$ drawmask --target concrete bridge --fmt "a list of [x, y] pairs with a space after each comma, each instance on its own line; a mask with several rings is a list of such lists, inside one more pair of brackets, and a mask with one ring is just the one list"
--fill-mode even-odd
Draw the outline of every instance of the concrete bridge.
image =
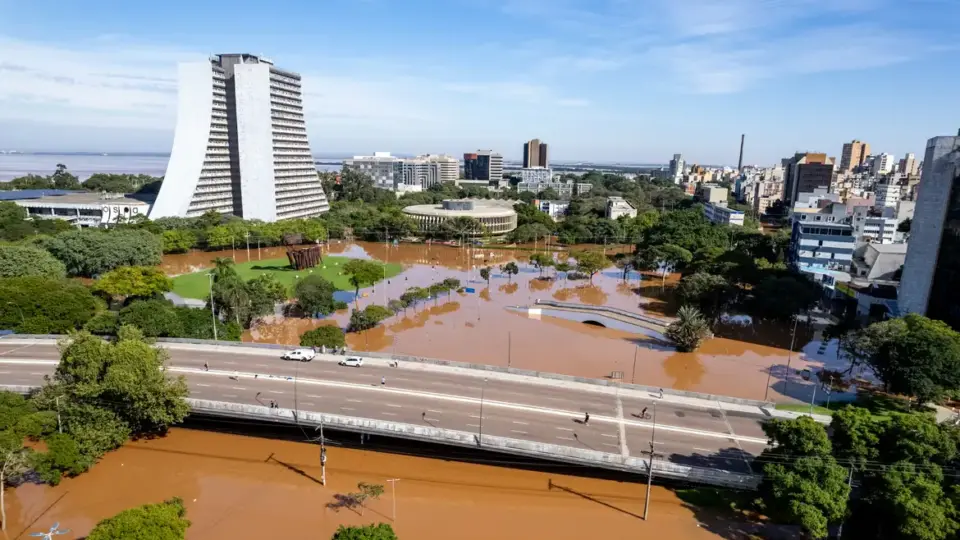
[[[185, 376], [191, 393], [189, 402], [195, 414], [215, 418], [247, 419], [313, 427], [322, 424], [331, 429], [457, 446], [599, 468], [645, 474], [652, 465], [655, 476], [751, 490], [758, 482], [748, 463], [767, 446], [760, 425], [763, 419], [774, 414], [765, 402], [692, 393], [653, 389], [637, 385], [620, 385], [553, 374], [534, 376], [503, 368], [473, 369], [457, 362], [398, 361], [366, 355], [363, 368], [339, 367], [336, 362], [341, 356], [319, 355], [312, 363], [282, 362], [277, 346], [160, 341], [170, 355], [169, 372]], [[0, 386], [23, 392], [43, 384], [42, 376], [53, 372], [60, 358], [53, 339], [11, 336], [0, 340]], [[644, 453], [653, 441], [658, 455], [652, 460]], [[651, 410], [644, 418], [638, 414], [644, 408]]]
[[538, 299], [534, 305], [525, 307], [529, 314], [554, 316], [571, 319], [590, 324], [618, 329], [636, 333], [642, 333], [665, 341], [664, 333], [673, 319], [653, 317], [613, 307], [543, 300]]

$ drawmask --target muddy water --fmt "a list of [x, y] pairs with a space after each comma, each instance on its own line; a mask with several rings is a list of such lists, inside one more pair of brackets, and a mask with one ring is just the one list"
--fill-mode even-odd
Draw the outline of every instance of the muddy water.
[[[773, 324], [721, 328], [720, 337], [708, 341], [696, 354], [678, 353], [640, 335], [548, 317], [538, 320], [510, 311], [506, 308], [533, 304], [538, 299], [612, 306], [662, 317], [674, 315], [678, 306], [672, 291], [679, 276], [632, 275], [625, 281], [620, 271], [612, 267], [585, 281], [566, 280], [547, 268], [542, 274], [528, 264], [529, 252], [428, 245], [335, 242], [324, 248], [327, 253], [402, 263], [405, 271], [389, 281], [361, 291], [357, 304], [361, 307], [373, 302], [383, 304], [413, 286], [423, 287], [451, 276], [477, 291], [473, 294], [456, 293], [425, 302], [398, 315], [374, 330], [348, 335], [349, 346], [355, 349], [447, 359], [600, 378], [622, 371], [625, 380], [647, 385], [729, 395], [754, 399], [808, 399], [812, 384], [784, 384], [788, 362], [793, 371], [816, 365], [835, 367], [835, 349], [821, 351], [811, 332], [801, 326], [797, 334], [796, 351], [787, 362], [791, 328]], [[244, 334], [244, 341], [297, 344], [301, 333], [324, 324], [347, 325], [349, 309], [323, 320], [270, 318]], [[233, 255], [233, 251], [166, 256], [163, 267], [170, 273], [188, 271], [217, 257]], [[522, 269], [517, 276], [501, 275], [499, 265], [516, 260]], [[479, 278], [479, 268], [486, 266], [494, 268], [489, 284]], [[283, 248], [261, 249], [262, 258], [283, 256]], [[239, 261], [245, 260], [246, 250], [235, 250]], [[556, 252], [554, 258], [565, 258], [567, 252]], [[775, 373], [767, 380], [772, 365]]]
[[[668, 490], [654, 486], [650, 522], [642, 521], [645, 485], [637, 484], [332, 447], [328, 449], [327, 486], [320, 486], [317, 445], [179, 429], [175, 429], [166, 438], [132, 443], [109, 455], [89, 472], [53, 488], [29, 484], [7, 492], [8, 538], [24, 538], [29, 532], [46, 531], [55, 521], [72, 531], [59, 539], [81, 538], [100, 520], [127, 508], [176, 496], [183, 498], [192, 524], [187, 539], [329, 538], [339, 524], [355, 525], [392, 520], [394, 500], [387, 479], [397, 478], [395, 528], [400, 539], [565, 539], [649, 537], [703, 540], [721, 538], [699, 527], [692, 513]], [[336, 494], [352, 491], [360, 481], [386, 485], [384, 497], [370, 503], [362, 516], [346, 508], [336, 511], [326, 508]]]

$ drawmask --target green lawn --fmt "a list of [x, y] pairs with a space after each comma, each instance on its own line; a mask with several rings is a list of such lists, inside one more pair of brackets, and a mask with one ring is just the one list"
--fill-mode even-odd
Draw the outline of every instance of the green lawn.
[[[792, 404], [777, 404], [775, 409], [780, 410], [803, 413], [811, 413], [810, 406], [809, 404]], [[814, 405], [812, 412], [813, 414], [828, 415], [832, 415], [835, 409]]]
[[[832, 402], [829, 408], [821, 406], [814, 406], [813, 414], [832, 415], [836, 410], [849, 405], [853, 405], [867, 409], [876, 419], [889, 419], [892, 413], [910, 413], [921, 412], [925, 414], [935, 414], [934, 410], [928, 407], [914, 408], [906, 399], [877, 393], [861, 392], [853, 402]], [[781, 410], [805, 413], [811, 412], [809, 404], [801, 404], [792, 403], [788, 404], [777, 404], [775, 408]]]
[[[297, 271], [291, 268], [286, 258], [280, 258], [240, 263], [235, 266], [238, 273], [245, 281], [264, 273], [268, 273], [273, 275], [290, 290], [297, 277], [306, 275], [310, 273], [317, 273], [330, 281], [339, 289], [353, 292], [354, 288], [349, 282], [349, 276], [339, 274], [341, 266], [351, 259], [344, 257], [330, 256], [324, 258], [322, 263], [314, 268], [302, 271]], [[209, 269], [173, 278], [173, 292], [184, 298], [204, 299], [209, 293]], [[385, 270], [387, 279], [397, 275], [402, 271], [402, 266], [397, 263], [387, 263]]]

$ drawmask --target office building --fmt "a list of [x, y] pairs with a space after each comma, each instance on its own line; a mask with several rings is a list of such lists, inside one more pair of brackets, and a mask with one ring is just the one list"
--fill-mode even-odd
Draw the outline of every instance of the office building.
[[[440, 182], [447, 182], [454, 183], [460, 178], [460, 162], [452, 156], [446, 155], [437, 155], [427, 154], [425, 155], [420, 155], [413, 159], [428, 163], [437, 163], [439, 166], [439, 174]], [[425, 189], [430, 185], [424, 185]]]
[[402, 159], [393, 156], [388, 152], [376, 152], [371, 156], [355, 156], [351, 159], [347, 159], [343, 161], [343, 169], [353, 170], [364, 174], [370, 177], [373, 181], [375, 186], [381, 189], [394, 190], [397, 184], [395, 176], [397, 171], [397, 165]]
[[546, 182], [529, 181], [531, 182], [522, 181], [516, 185], [519, 193], [525, 192], [540, 193], [548, 189], [552, 189], [562, 198], [568, 198], [588, 192], [594, 186], [589, 183], [555, 182], [550, 181]]
[[669, 177], [676, 183], [680, 182], [685, 172], [685, 163], [682, 157], [682, 154], [674, 154], [669, 163]]
[[865, 206], [858, 206], [853, 208], [849, 220], [854, 230], [854, 238], [858, 245], [865, 243], [892, 244], [896, 241], [897, 223], [896, 217], [887, 217], [878, 212], [873, 208]]
[[432, 204], [408, 206], [402, 209], [403, 213], [417, 220], [421, 231], [437, 230], [445, 222], [458, 217], [467, 217], [472, 218], [483, 225], [482, 230], [464, 231], [465, 235], [473, 237], [488, 233], [492, 235], [503, 235], [517, 228], [518, 217], [511, 201], [479, 200], [466, 199], [462, 200], [444, 200], [439, 204]]
[[796, 153], [793, 157], [782, 160], [784, 170], [785, 200], [787, 207], [792, 207], [800, 193], [812, 193], [818, 188], [829, 189], [832, 182], [833, 174], [834, 160], [821, 153]]
[[695, 197], [701, 202], [713, 204], [727, 204], [729, 189], [713, 184], [701, 184], [697, 189]]
[[521, 182], [550, 182], [553, 175], [551, 169], [540, 167], [524, 167], [520, 172]]
[[548, 151], [548, 145], [542, 142], [538, 139], [533, 139], [523, 144], [523, 168], [533, 168], [538, 167], [545, 168], [549, 168]]
[[562, 219], [565, 215], [570, 204], [570, 201], [558, 200], [534, 200], [533, 205], [539, 210], [547, 214], [555, 221]]
[[607, 198], [605, 214], [608, 219], [617, 219], [623, 216], [630, 217], [636, 217], [637, 211], [631, 204], [621, 197], [616, 196], [612, 196]]
[[843, 145], [839, 170], [843, 172], [849, 172], [863, 165], [865, 159], [870, 153], [870, 149], [869, 144], [856, 140]]
[[280, 219], [318, 216], [329, 209], [310, 150], [304, 116], [300, 75], [278, 68], [265, 58], [247, 54], [220, 54], [212, 57], [207, 61], [179, 65], [178, 115], [172, 150], [161, 189], [149, 217], [195, 217], [209, 211], [272, 222]]
[[899, 292], [899, 304], [901, 312], [914, 312], [945, 321], [956, 330], [960, 330], [960, 136], [942, 136], [930, 139], [927, 143], [919, 195], [910, 232], [910, 241]]
[[849, 224], [841, 222], [813, 222], [794, 219], [792, 229], [790, 259], [791, 264], [800, 271], [811, 274], [823, 275], [827, 271], [849, 272], [855, 248], [855, 240], [853, 236], [853, 227]]
[[705, 217], [714, 224], [723, 225], [738, 226], [742, 227], [744, 224], [745, 215], [743, 212], [731, 209], [726, 206], [726, 202], [714, 204], [706, 202], [703, 206], [703, 212]]
[[464, 153], [464, 178], [468, 180], [481, 180], [491, 182], [500, 182], [503, 178], [503, 158], [501, 154], [492, 152], [492, 150], [479, 150], [475, 153]]

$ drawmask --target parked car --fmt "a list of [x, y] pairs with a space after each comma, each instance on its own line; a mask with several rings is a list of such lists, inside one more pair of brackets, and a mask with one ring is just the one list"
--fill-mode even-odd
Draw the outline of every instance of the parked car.
[[363, 363], [362, 358], [356, 357], [348, 357], [337, 362], [342, 366], [355, 367], [361, 367]]
[[282, 355], [282, 359], [287, 360], [293, 360], [297, 361], [306, 362], [311, 361], [317, 354], [311, 349], [296, 349], [287, 352]]

